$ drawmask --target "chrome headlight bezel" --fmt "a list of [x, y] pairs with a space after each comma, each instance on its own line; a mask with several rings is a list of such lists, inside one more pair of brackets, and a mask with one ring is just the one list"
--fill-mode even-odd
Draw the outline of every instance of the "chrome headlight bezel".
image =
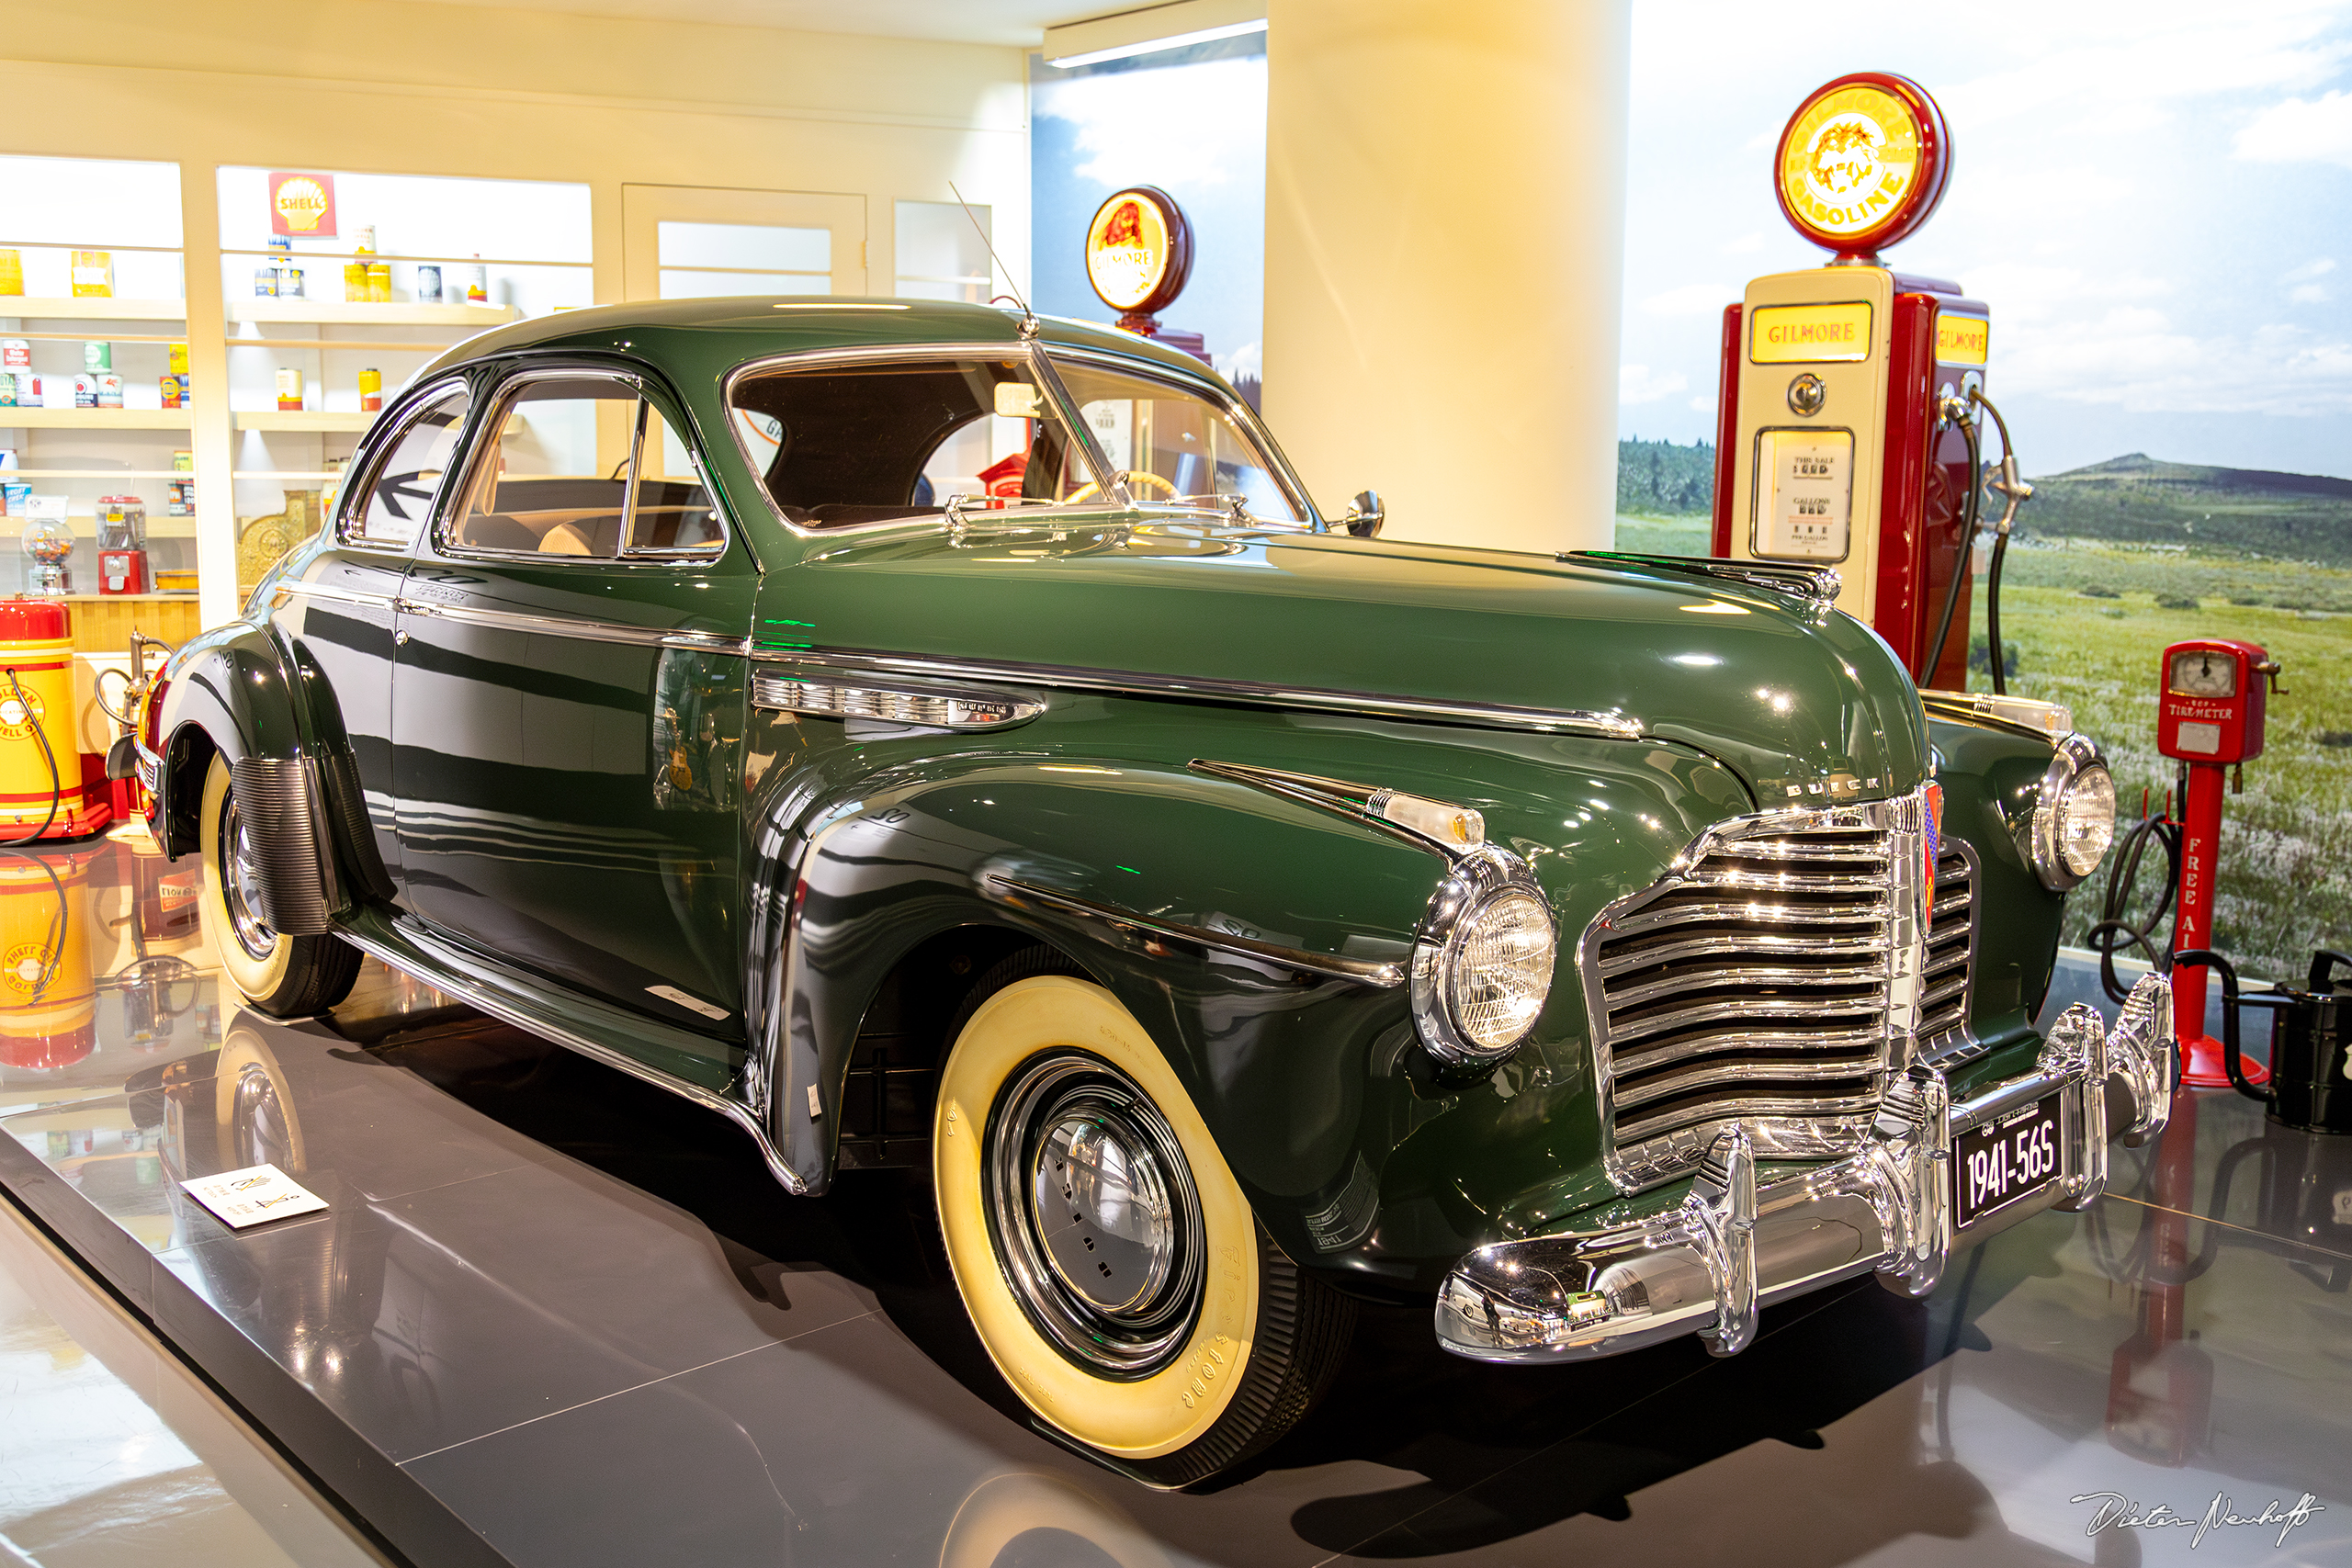
[[[2039, 784], [2035, 805], [2019, 829], [2019, 847], [2043, 885], [2052, 891], [2064, 893], [2096, 872], [2113, 839], [2112, 779], [2098, 743], [2078, 732], [2071, 732], [2058, 739], [2053, 755]], [[2093, 773], [2108, 779], [2110, 798], [2107, 844], [2090, 866], [2077, 873], [2067, 862], [2060, 831], [2065, 806]]]
[[[1519, 857], [1492, 844], [1482, 844], [1455, 856], [1448, 874], [1432, 897], [1416, 941], [1410, 969], [1411, 1005], [1418, 1036], [1430, 1055], [1447, 1066], [1494, 1065], [1509, 1058], [1532, 1035], [1557, 974], [1559, 949], [1558, 920], [1529, 865]], [[1528, 896], [1543, 912], [1550, 934], [1552, 961], [1543, 1000], [1521, 1032], [1502, 1045], [1479, 1045], [1462, 1025], [1457, 1006], [1462, 953], [1481, 916], [1498, 901], [1514, 896]]]

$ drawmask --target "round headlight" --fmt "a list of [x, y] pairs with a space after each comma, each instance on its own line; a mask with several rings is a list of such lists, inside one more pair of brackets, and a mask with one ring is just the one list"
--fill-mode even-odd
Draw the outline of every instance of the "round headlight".
[[1465, 921], [1447, 975], [1448, 1004], [1461, 1033], [1481, 1052], [1499, 1053], [1518, 1044], [1533, 1026], [1548, 995], [1557, 944], [1550, 914], [1542, 901], [1527, 892], [1512, 891], [1484, 902]]
[[2098, 868], [2114, 838], [2116, 792], [2113, 781], [2096, 745], [2078, 733], [2064, 736], [2042, 780], [2030, 821], [2030, 858], [2040, 880], [2054, 891], [2070, 889]]
[[1528, 1038], [1548, 998], [1559, 943], [1553, 914], [1515, 858], [1490, 852], [1464, 859], [1435, 900], [1413, 964], [1413, 1004], [1420, 1038], [1432, 1055], [1448, 1063], [1490, 1062], [1507, 1055]]
[[2086, 877], [2098, 866], [2114, 837], [2116, 790], [2110, 774], [2104, 767], [2094, 765], [2077, 773], [2063, 793], [2058, 804], [2054, 835], [2058, 856], [2077, 878]]

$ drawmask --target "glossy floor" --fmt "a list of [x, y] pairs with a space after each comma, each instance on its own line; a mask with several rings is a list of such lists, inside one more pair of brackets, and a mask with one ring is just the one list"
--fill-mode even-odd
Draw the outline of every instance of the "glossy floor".
[[[514, 1563], [1291, 1564], [1445, 1557], [1487, 1563], [2352, 1562], [2352, 1144], [2279, 1130], [2231, 1094], [2185, 1096], [2161, 1145], [2119, 1154], [2114, 1196], [2087, 1216], [2043, 1215], [1961, 1259], [1932, 1301], [1909, 1304], [1865, 1281], [1768, 1311], [1758, 1343], [1736, 1359], [1711, 1360], [1693, 1340], [1583, 1368], [1493, 1369], [1438, 1352], [1426, 1309], [1370, 1311], [1333, 1395], [1265, 1461], [1205, 1495], [1158, 1495], [1084, 1461], [1034, 1428], [971, 1337], [949, 1285], [919, 1183], [870, 1172], [816, 1201], [782, 1197], [737, 1131], [629, 1079], [484, 1021], [376, 969], [335, 1020], [287, 1027], [232, 1012], [215, 1041], [200, 1027], [113, 1058], [107, 1041], [69, 1069], [0, 1069], [1, 1181], [66, 1194], [88, 1218], [81, 1250], [182, 1343], [252, 1347], [282, 1373], [290, 1402], [256, 1414], [290, 1433], [317, 1410]], [[327, 1212], [232, 1235], [183, 1196], [180, 1179], [270, 1158], [330, 1201]], [[2151, 1526], [2153, 1510], [2291, 1514], [2311, 1495], [2296, 1525]], [[2142, 1521], [2092, 1532], [2110, 1494]]]
[[56, 1567], [268, 1568], [367, 1568], [385, 1562], [203, 1382], [11, 1209], [0, 1206], [0, 1562]]

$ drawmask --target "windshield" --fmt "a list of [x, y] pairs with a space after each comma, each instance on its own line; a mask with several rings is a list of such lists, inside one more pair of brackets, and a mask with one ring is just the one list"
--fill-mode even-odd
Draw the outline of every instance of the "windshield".
[[[1101, 499], [1095, 475], [1064, 425], [1023, 349], [776, 366], [738, 378], [729, 390], [729, 423], [774, 505], [786, 520], [807, 529], [836, 528], [940, 513], [954, 496], [966, 496], [968, 511], [1035, 502], [1080, 503]], [[1054, 365], [1114, 470], [1127, 470], [1130, 497], [1138, 502], [1229, 508], [1237, 497], [1260, 522], [1306, 522], [1268, 459], [1229, 411], [1205, 394], [1173, 383], [1057, 355]]]
[[[1131, 497], [1141, 503], [1175, 502], [1224, 507], [1238, 497], [1255, 520], [1302, 523], [1308, 520], [1277, 477], [1271, 461], [1227, 409], [1180, 385], [1057, 355], [1054, 363], [1112, 469], [1125, 471]], [[1074, 471], [1063, 476], [1074, 490], [1085, 476]]]

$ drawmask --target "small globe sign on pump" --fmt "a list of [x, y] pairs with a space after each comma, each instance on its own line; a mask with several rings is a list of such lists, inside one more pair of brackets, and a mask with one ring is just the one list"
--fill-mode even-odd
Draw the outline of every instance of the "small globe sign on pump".
[[1858, 73], [1826, 84], [1806, 98], [1785, 126], [1775, 155], [1775, 189], [1783, 213], [1802, 235], [1838, 253], [1836, 260], [1871, 264], [1880, 248], [1894, 244], [1923, 225], [1942, 199], [1951, 170], [1951, 141], [1939, 109], [1927, 91], [1906, 78], [1881, 73]]
[[1188, 280], [1193, 261], [1190, 223], [1173, 198], [1154, 186], [1134, 186], [1114, 193], [1102, 204], [1089, 224], [1084, 256], [1090, 285], [1105, 304], [1122, 312], [1116, 325], [1148, 337], [1158, 330], [1157, 313], [1174, 301]]

